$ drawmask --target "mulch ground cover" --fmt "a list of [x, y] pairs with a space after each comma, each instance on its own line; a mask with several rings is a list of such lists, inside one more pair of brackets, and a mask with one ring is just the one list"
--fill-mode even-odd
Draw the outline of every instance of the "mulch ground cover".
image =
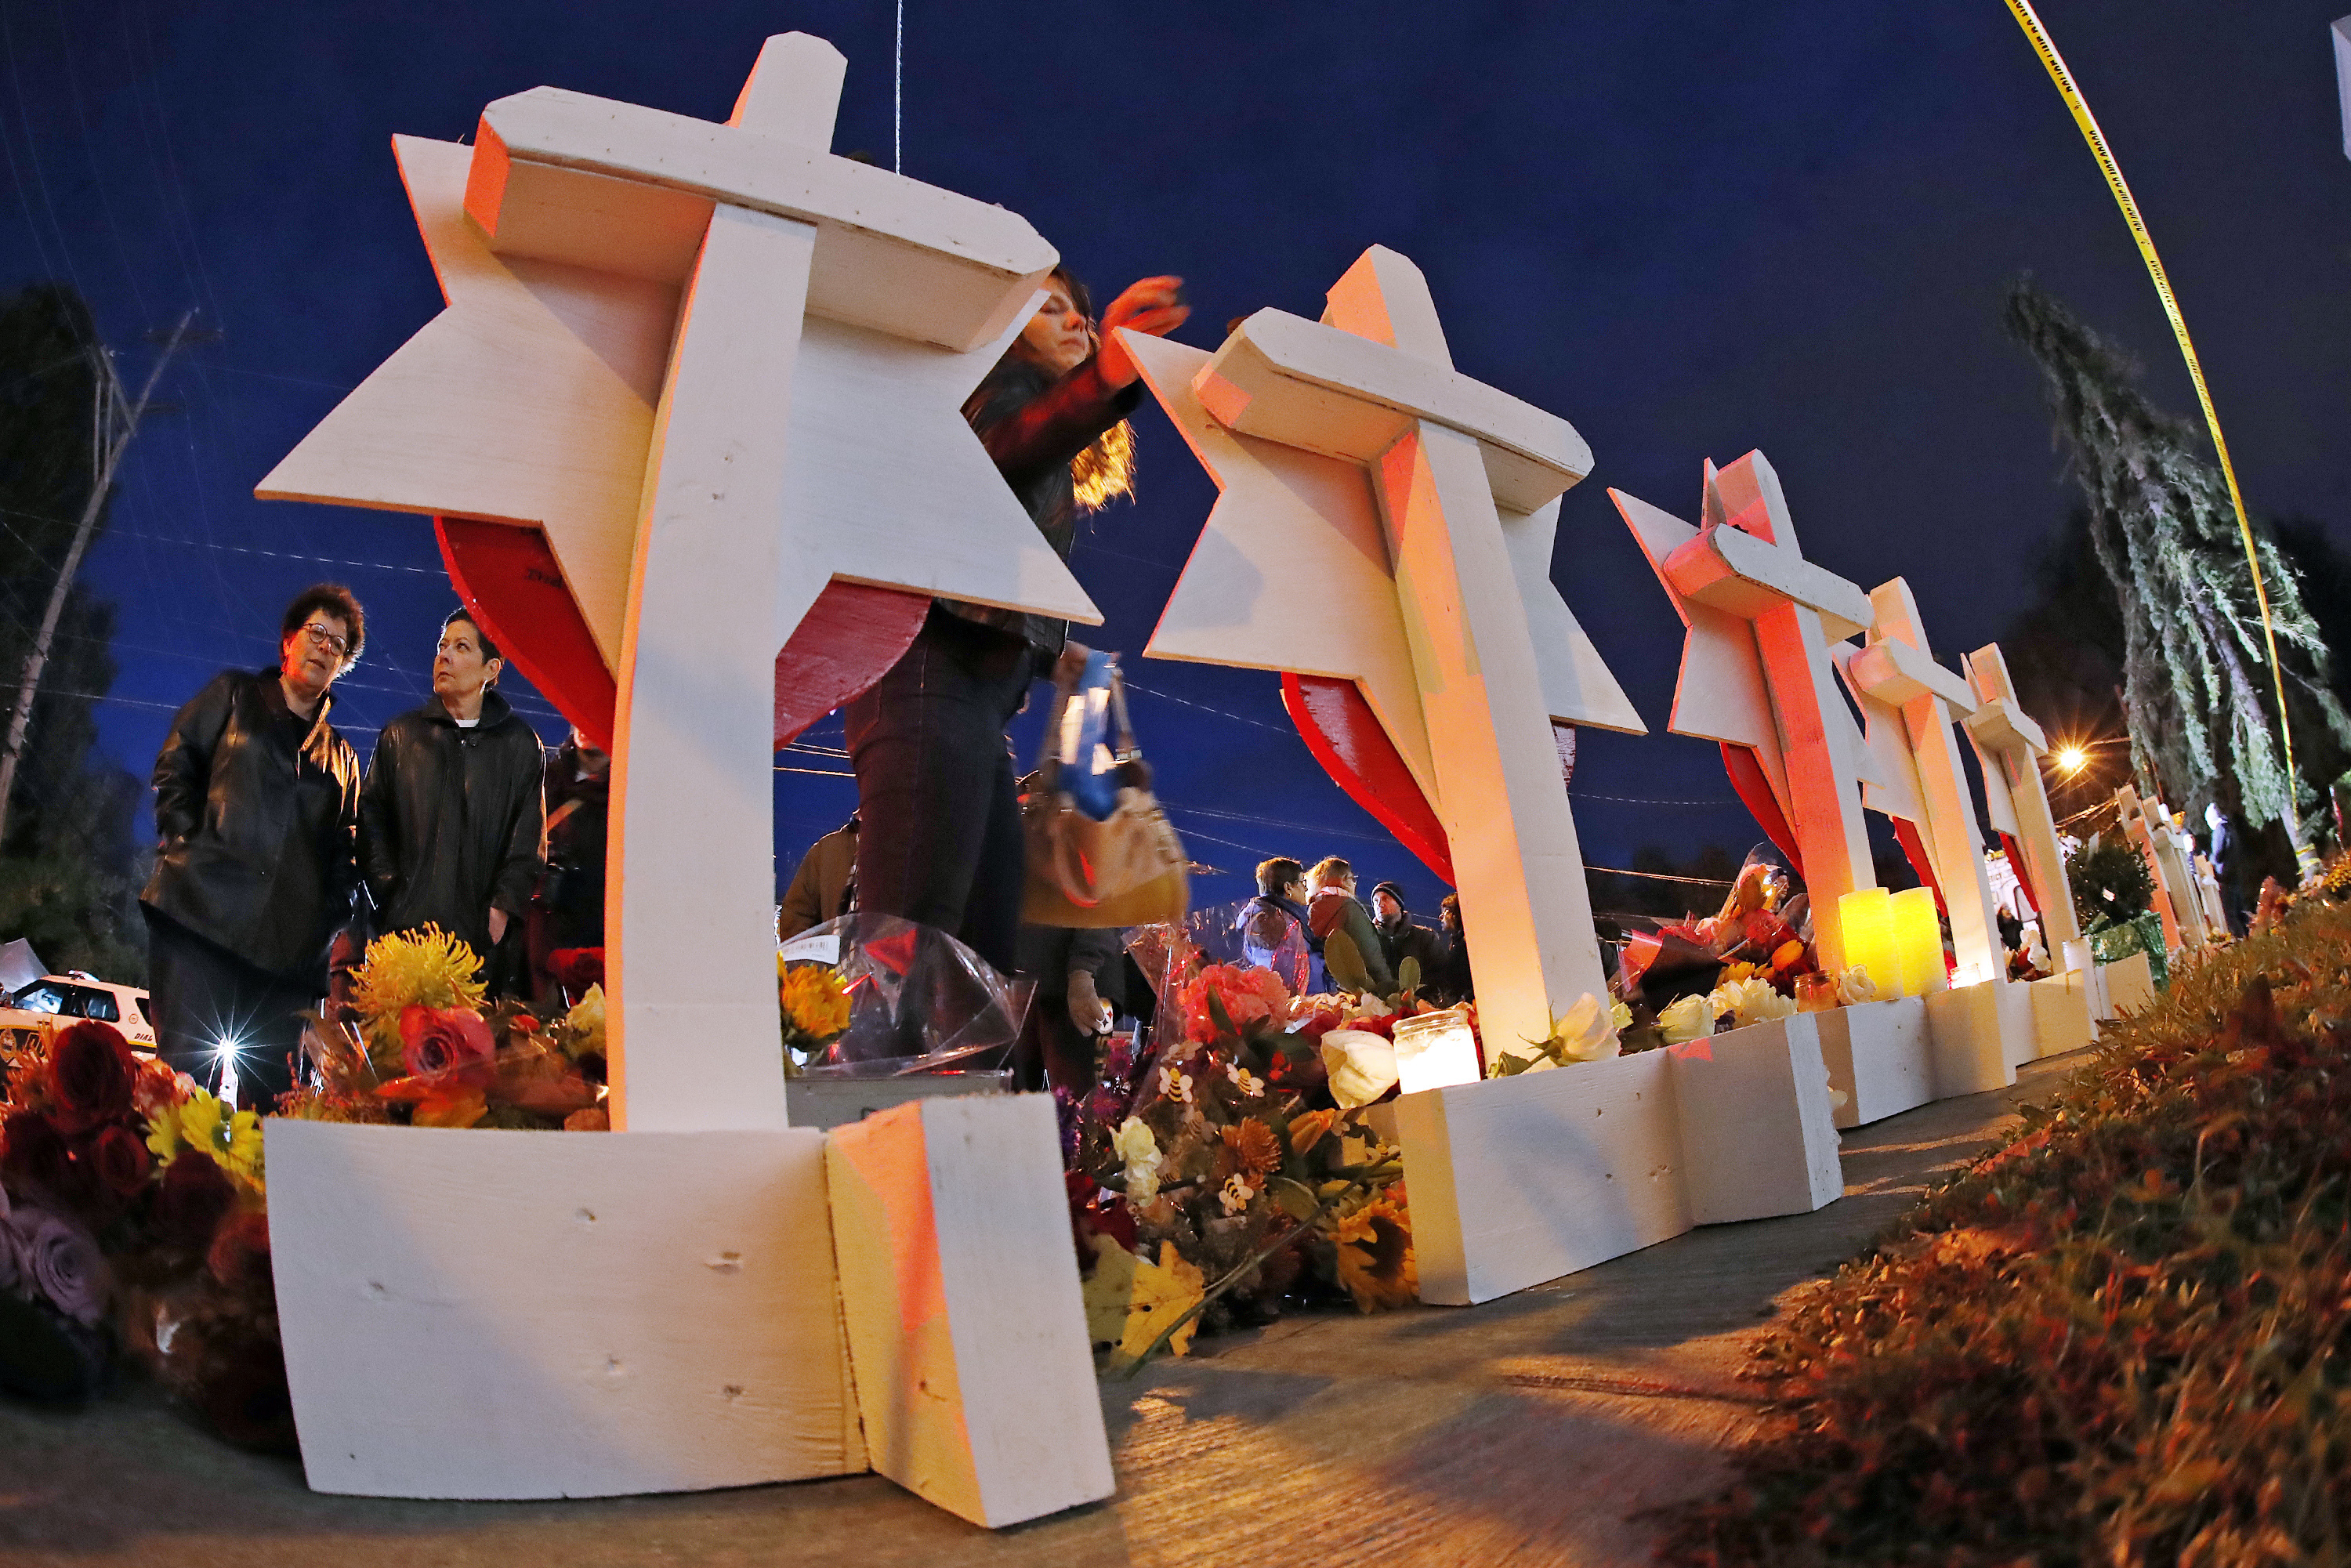
[[1724, 1497], [1667, 1513], [1661, 1559], [1673, 1563], [2247, 1564], [2351, 1562], [2351, 907], [2310, 903], [2273, 933], [2181, 967], [2158, 1006], [2108, 1030], [2096, 1055], [2046, 1105], [2029, 1107], [2012, 1139], [1929, 1197], [1768, 1332], [1750, 1370], [1775, 1398], [1773, 1422], [1737, 1459], [1738, 1484]]

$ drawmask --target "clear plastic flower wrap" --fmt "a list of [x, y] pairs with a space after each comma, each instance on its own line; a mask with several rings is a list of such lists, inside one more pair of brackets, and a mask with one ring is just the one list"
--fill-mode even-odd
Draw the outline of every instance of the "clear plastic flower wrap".
[[814, 963], [831, 969], [849, 991], [850, 1013], [847, 1027], [807, 1059], [801, 1071], [813, 1078], [870, 1078], [924, 1072], [997, 1071], [1008, 1064], [1028, 999], [971, 949], [943, 931], [883, 914], [851, 914], [812, 928], [778, 946], [779, 971]]

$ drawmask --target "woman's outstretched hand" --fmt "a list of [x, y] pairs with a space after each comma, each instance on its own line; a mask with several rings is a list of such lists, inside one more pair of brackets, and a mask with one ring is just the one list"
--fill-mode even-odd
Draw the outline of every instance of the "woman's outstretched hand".
[[1140, 371], [1116, 338], [1117, 329], [1127, 328], [1154, 336], [1165, 336], [1187, 320], [1191, 307], [1183, 299], [1181, 277], [1164, 276], [1142, 279], [1130, 286], [1107, 308], [1102, 319], [1098, 360], [1103, 378], [1111, 387], [1123, 387], [1137, 380]]

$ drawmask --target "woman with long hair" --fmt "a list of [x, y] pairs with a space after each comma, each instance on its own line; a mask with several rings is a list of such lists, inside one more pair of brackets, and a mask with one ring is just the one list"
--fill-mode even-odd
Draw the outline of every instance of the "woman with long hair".
[[[940, 599], [907, 653], [872, 687], [845, 708], [846, 739], [859, 783], [858, 908], [893, 915], [951, 932], [1002, 972], [1014, 968], [1023, 874], [1022, 832], [1006, 727], [1025, 704], [1030, 682], [1084, 649], [1068, 641], [1066, 622]], [[1131, 491], [1133, 435], [1123, 420], [1140, 398], [1139, 370], [1114, 338], [1119, 327], [1165, 336], [1188, 317], [1178, 277], [1158, 277], [1137, 281], [1116, 298], [1096, 326], [1084, 287], [1064, 269], [1054, 271], [1043, 304], [966, 404], [965, 414], [1047, 540], [1066, 560], [1081, 515]]]

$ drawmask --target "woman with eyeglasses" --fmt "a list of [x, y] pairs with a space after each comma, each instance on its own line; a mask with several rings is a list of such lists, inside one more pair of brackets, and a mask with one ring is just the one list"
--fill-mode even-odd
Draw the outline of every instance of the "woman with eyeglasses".
[[207, 1085], [217, 1085], [233, 1066], [240, 1105], [265, 1111], [290, 1084], [303, 1012], [326, 994], [329, 946], [351, 917], [358, 878], [355, 844], [361, 772], [353, 748], [329, 722], [331, 684], [359, 658], [364, 644], [364, 612], [347, 588], [319, 583], [296, 597], [282, 619], [279, 664], [258, 672], [230, 670], [218, 674], [175, 715], [152, 775], [160, 852], [141, 902], [150, 936], [150, 991], [161, 1056]]

